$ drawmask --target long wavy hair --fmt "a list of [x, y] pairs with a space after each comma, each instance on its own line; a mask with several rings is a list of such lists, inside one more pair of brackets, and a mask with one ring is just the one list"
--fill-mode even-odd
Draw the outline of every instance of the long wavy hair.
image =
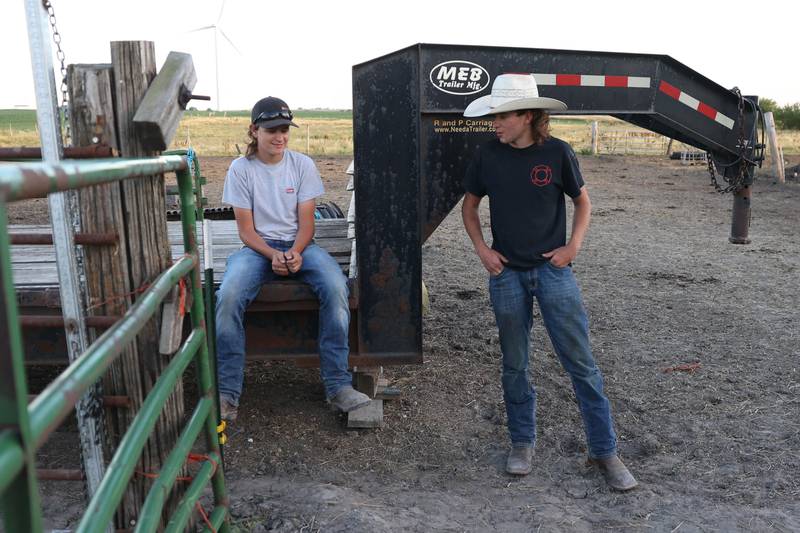
[[249, 140], [249, 142], [246, 148], [245, 157], [249, 159], [253, 157], [257, 153], [258, 143], [257, 139], [254, 132], [254, 128], [257, 129], [256, 125], [252, 124], [247, 128], [247, 133]]
[[534, 144], [540, 145], [550, 138], [551, 127], [550, 122], [550, 114], [546, 111], [539, 109], [532, 109], [517, 111], [517, 115], [522, 115], [527, 111], [532, 112], [532, 117], [531, 128], [533, 136]]

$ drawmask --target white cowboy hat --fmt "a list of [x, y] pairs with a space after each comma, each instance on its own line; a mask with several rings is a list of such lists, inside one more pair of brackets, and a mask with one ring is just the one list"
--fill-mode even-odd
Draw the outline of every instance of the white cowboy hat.
[[539, 96], [538, 87], [533, 74], [501, 74], [495, 78], [490, 95], [486, 95], [475, 100], [468, 105], [463, 114], [466, 117], [476, 117], [512, 111], [529, 109], [558, 110], [566, 110], [567, 106], [564, 102], [551, 98]]

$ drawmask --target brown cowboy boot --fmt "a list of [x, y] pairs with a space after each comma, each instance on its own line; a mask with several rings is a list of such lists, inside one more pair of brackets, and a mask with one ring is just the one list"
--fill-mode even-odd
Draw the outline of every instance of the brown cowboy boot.
[[507, 460], [506, 469], [507, 473], [517, 475], [526, 475], [530, 473], [532, 469], [532, 460], [533, 448], [529, 447], [512, 447]]
[[220, 419], [229, 422], [234, 422], [238, 415], [238, 408], [228, 397], [224, 395], [220, 395], [219, 399], [220, 405]]
[[592, 465], [596, 465], [602, 473], [607, 483], [612, 489], [620, 491], [628, 491], [638, 486], [638, 483], [617, 455], [606, 458], [600, 459], [589, 458], [587, 464]]

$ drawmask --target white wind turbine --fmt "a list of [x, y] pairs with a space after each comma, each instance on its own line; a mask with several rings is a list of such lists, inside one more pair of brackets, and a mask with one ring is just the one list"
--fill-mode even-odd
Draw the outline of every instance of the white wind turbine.
[[241, 57], [242, 53], [238, 48], [219, 26], [219, 23], [223, 15], [226, 0], [223, 0], [221, 6], [219, 14], [216, 20], [213, 24], [190, 30], [188, 33], [198, 32], [208, 30], [213, 30], [214, 38], [215, 75], [216, 93], [216, 103], [217, 111], [219, 111], [221, 107], [220, 101], [219, 78], [218, 44], [218, 34], [220, 34]]

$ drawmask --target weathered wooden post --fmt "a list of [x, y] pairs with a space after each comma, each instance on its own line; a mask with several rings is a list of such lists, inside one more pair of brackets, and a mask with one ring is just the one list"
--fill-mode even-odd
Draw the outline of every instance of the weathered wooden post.
[[[131, 306], [133, 289], [130, 276], [130, 258], [124, 223], [122, 190], [120, 182], [81, 189], [79, 199], [82, 230], [87, 233], [115, 234], [118, 240], [114, 246], [85, 247], [84, 252], [87, 276], [87, 316], [121, 316]], [[71, 65], [68, 71], [71, 108], [70, 116], [74, 142], [79, 146], [87, 146], [97, 143], [106, 144], [118, 151], [119, 145], [116, 133], [116, 121], [113, 110], [113, 70], [110, 64], [96, 65]], [[106, 408], [106, 456], [111, 458], [125, 430], [130, 424], [148, 389], [140, 375], [141, 361], [136, 345], [132, 344], [109, 370], [103, 380], [103, 389], [130, 399], [130, 407]], [[137, 478], [130, 486], [117, 513], [117, 527], [129, 527], [137, 518], [147, 480]], [[145, 462], [159, 465], [161, 461], [143, 458], [141, 470]], [[94, 341], [98, 334], [90, 329], [90, 340]]]
[[[163, 175], [122, 182], [123, 208], [122, 215], [126, 232], [125, 240], [128, 244], [130, 286], [134, 292], [148, 284], [172, 263], [167, 230]], [[132, 157], [156, 155], [155, 151], [145, 149], [135, 131], [133, 117], [150, 84], [156, 75], [154, 43], [145, 41], [120, 41], [111, 43], [112, 66], [114, 75], [114, 94], [119, 150], [123, 157]], [[133, 411], [141, 405], [142, 397], [150, 389], [169, 362], [169, 357], [159, 354], [160, 318], [157, 314], [136, 338], [137, 361], [127, 361], [130, 365], [122, 378], [127, 386], [142, 387], [131, 396]], [[148, 445], [142, 455], [141, 466], [144, 472], [157, 472], [177, 439], [184, 413], [182, 383], [180, 383], [167, 403]], [[135, 505], [137, 514], [142, 502], [146, 479], [138, 479], [129, 488], [137, 498]]]
[[764, 117], [767, 134], [774, 173], [780, 183], [785, 183], [785, 174], [784, 163], [781, 150], [778, 141], [776, 127], [773, 114], [772, 112], [765, 112]]
[[[121, 189], [119, 182], [80, 189], [78, 193], [82, 231], [89, 233], [111, 233], [117, 235], [117, 243], [113, 246], [93, 246], [84, 248], [87, 300], [87, 316], [122, 316], [131, 304], [127, 246], [124, 236]], [[69, 65], [68, 80], [70, 108], [70, 123], [73, 141], [76, 146], [88, 146], [101, 143], [118, 148], [113, 107], [112, 82], [113, 75], [111, 64], [97, 65]], [[118, 361], [113, 364], [103, 379], [103, 390], [110, 394], [137, 397], [136, 407], [142, 403], [142, 389], [138, 379], [136, 346], [128, 346]], [[110, 408], [105, 410], [105, 457], [111, 457], [124, 431], [130, 424], [135, 414], [134, 409]], [[135, 518], [139, 505], [134, 490], [126, 493], [117, 516], [117, 527], [128, 527]], [[100, 335], [95, 329], [89, 329], [89, 339], [92, 343]]]
[[[87, 247], [86, 251], [89, 315], [121, 316], [135, 300], [137, 294], [172, 262], [167, 235], [163, 175], [84, 189], [79, 197], [83, 232], [114, 233], [120, 237], [114, 247]], [[112, 65], [75, 65], [69, 70], [72, 107], [71, 124], [76, 144], [85, 146], [99, 142], [107, 143], [126, 157], [156, 155], [155, 151], [145, 149], [134, 128], [132, 117], [156, 73], [153, 42], [112, 42]], [[106, 425], [109, 452], [116, 448], [122, 435], [138, 411], [146, 395], [169, 362], [169, 357], [159, 354], [160, 319], [154, 318], [103, 378], [105, 394], [129, 397], [129, 408], [107, 410]], [[142, 454], [136, 470], [148, 473], [158, 472], [179, 434], [183, 417], [183, 390], [180, 381]], [[150, 479], [139, 475], [131, 480], [115, 520], [117, 528], [128, 529], [136, 523]], [[174, 507], [175, 501], [164, 508], [166, 517]]]
[[177, 129], [179, 122], [187, 103], [193, 98], [209, 99], [191, 94], [196, 82], [196, 76], [191, 55], [174, 51], [169, 53], [158, 76], [152, 82], [135, 111], [133, 121], [136, 135], [143, 148], [161, 151], [166, 150]]
[[598, 155], [598, 122], [594, 120], [591, 124], [591, 150], [593, 155]]

